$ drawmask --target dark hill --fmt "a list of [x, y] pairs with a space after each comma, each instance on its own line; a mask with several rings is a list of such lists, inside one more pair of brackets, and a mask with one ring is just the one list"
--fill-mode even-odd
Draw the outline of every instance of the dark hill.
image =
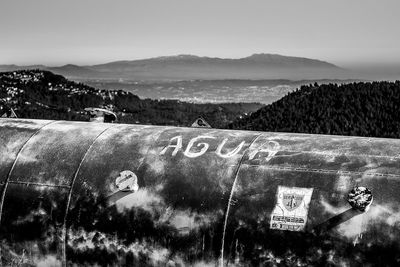
[[228, 128], [237, 129], [268, 131], [291, 132], [344, 135], [400, 138], [400, 81], [391, 82], [354, 83], [341, 85], [333, 84], [321, 85], [315, 84], [302, 87], [270, 105], [264, 107], [252, 114], [236, 121], [228, 126]]

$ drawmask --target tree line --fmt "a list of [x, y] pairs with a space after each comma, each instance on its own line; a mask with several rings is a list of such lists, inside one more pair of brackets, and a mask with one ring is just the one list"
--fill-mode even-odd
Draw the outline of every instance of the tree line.
[[317, 83], [303, 86], [270, 105], [264, 107], [248, 116], [230, 123], [226, 128], [248, 130], [321, 134], [398, 138], [400, 137], [400, 81], [392, 82], [382, 81], [380, 82], [361, 82], [338, 85], [339, 84], [326, 84], [318, 85]]

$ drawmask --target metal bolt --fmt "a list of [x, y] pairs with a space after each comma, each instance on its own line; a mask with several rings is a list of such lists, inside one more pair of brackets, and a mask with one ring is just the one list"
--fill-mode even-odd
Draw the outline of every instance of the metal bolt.
[[372, 193], [368, 188], [360, 186], [357, 186], [352, 189], [348, 195], [347, 200], [352, 207], [354, 209], [359, 211], [364, 212], [368, 211], [369, 208], [372, 203], [373, 199]]

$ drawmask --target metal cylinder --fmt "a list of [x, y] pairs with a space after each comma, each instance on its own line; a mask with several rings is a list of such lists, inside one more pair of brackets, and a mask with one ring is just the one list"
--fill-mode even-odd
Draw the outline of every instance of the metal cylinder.
[[[400, 259], [400, 212], [398, 208], [400, 187], [400, 140], [371, 138], [190, 128], [56, 121], [0, 119], [0, 179], [1, 189], [0, 210], [1, 254], [3, 266], [19, 260], [34, 265], [45, 263], [70, 265], [77, 264], [118, 266], [123, 265], [213, 265], [335, 264], [396, 264]], [[371, 194], [367, 209], [356, 209], [348, 204], [349, 193], [357, 186], [368, 189]]]

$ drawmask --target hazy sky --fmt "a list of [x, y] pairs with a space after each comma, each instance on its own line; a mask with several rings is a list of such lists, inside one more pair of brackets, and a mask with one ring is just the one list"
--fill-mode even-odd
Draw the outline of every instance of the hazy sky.
[[243, 57], [256, 53], [273, 53], [322, 59], [342, 66], [369, 63], [400, 64], [400, 0], [279, 0], [275, 1], [263, 0], [256, 1], [250, 0], [142, 0], [0, 0], [0, 64], [40, 64], [59, 65], [68, 63], [79, 64], [102, 63], [117, 60], [126, 60], [177, 54], [193, 54], [203, 56], [228, 57], [236, 58]]

